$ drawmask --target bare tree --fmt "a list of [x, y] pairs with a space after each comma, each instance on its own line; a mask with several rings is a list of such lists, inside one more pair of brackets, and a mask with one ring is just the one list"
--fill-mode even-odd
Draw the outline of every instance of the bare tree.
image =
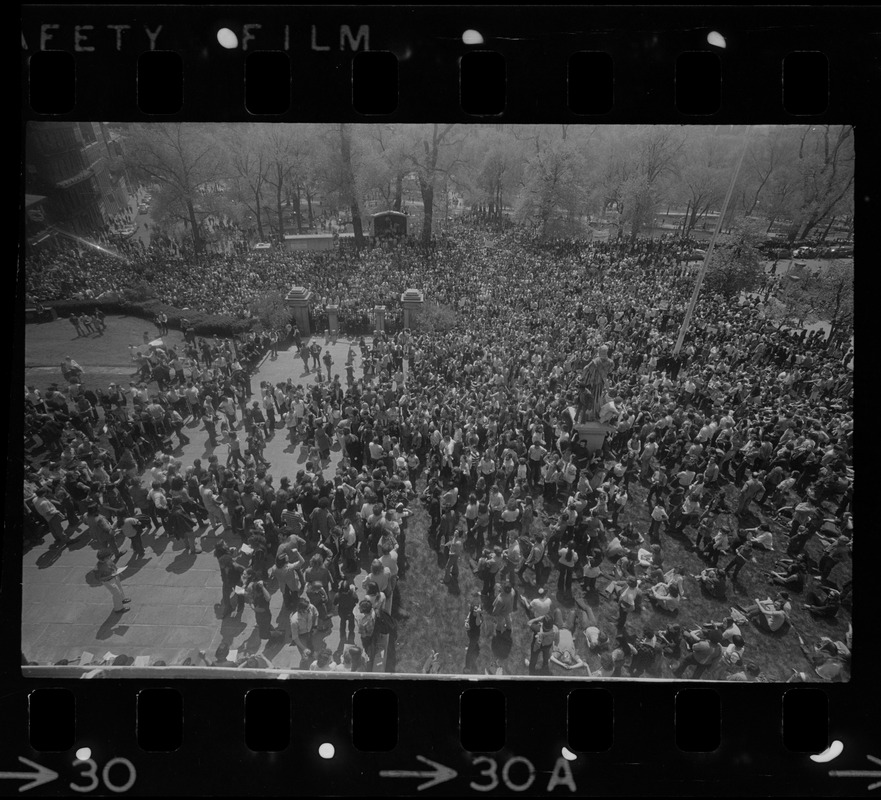
[[259, 130], [250, 126], [234, 127], [227, 142], [230, 163], [233, 174], [233, 197], [243, 204], [248, 211], [254, 215], [260, 240], [264, 240], [263, 216], [266, 199], [265, 195], [268, 185], [269, 162]]
[[204, 204], [204, 190], [218, 181], [223, 175], [223, 153], [216, 145], [211, 131], [205, 125], [184, 123], [153, 123], [132, 126], [126, 138], [126, 161], [131, 174], [147, 182], [160, 185], [158, 204], [169, 217], [183, 221], [191, 233], [195, 253], [201, 253], [204, 248], [202, 224], [209, 211], [200, 207]]
[[439, 177], [452, 169], [456, 162], [448, 157], [456, 145], [461, 144], [462, 139], [452, 140], [451, 135], [456, 125], [452, 123], [442, 126], [436, 123], [429, 126], [422, 126], [414, 132], [408, 152], [408, 161], [415, 172], [423, 204], [423, 217], [422, 244], [427, 248], [431, 242], [434, 208], [434, 201], [436, 186]]
[[801, 182], [802, 204], [799, 228], [794, 228], [790, 238], [807, 239], [818, 224], [825, 220], [852, 191], [854, 175], [853, 127], [847, 125], [833, 126], [807, 126], [800, 140], [798, 159]]

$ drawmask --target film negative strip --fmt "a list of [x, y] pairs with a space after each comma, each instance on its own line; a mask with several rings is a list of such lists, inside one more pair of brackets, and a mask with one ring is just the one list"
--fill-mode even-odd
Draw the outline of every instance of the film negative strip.
[[[877, 215], [878, 8], [194, 6], [21, 6], [21, 167], [6, 516], [0, 610], [11, 642], [0, 653], [0, 786], [9, 794], [377, 795], [414, 794], [866, 795], [881, 790], [881, 706], [874, 667], [872, 570], [879, 547], [867, 534], [853, 560], [853, 230]], [[852, 607], [852, 572], [863, 571], [860, 609]]]

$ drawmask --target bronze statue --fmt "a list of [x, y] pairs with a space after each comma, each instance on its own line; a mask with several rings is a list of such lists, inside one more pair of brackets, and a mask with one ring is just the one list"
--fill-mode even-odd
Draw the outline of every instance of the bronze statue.
[[[605, 383], [614, 366], [614, 362], [608, 357], [608, 347], [603, 345], [598, 348], [597, 356], [585, 367], [581, 377], [581, 382], [585, 388], [579, 395], [579, 407], [578, 422], [595, 421], [599, 418], [599, 414], [603, 401]], [[582, 403], [582, 396], [586, 402]]]

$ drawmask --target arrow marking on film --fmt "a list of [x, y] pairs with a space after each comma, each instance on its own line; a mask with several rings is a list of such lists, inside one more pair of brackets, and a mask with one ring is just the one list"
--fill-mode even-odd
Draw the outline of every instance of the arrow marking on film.
[[59, 777], [56, 772], [23, 757], [19, 756], [19, 761], [35, 769], [37, 772], [0, 772], [0, 779], [22, 779], [30, 781], [20, 786], [18, 791], [23, 792], [40, 785], [54, 781]]
[[378, 774], [382, 777], [403, 778], [428, 778], [430, 779], [416, 788], [420, 791], [429, 788], [457, 777], [457, 772], [450, 768], [432, 761], [422, 756], [417, 755], [416, 758], [433, 769], [429, 771], [389, 770], [383, 770]]
[[[868, 777], [881, 778], [881, 770], [832, 770], [828, 773], [832, 777]], [[877, 758], [873, 756], [867, 755], [867, 759], [880, 766], [881, 766], [881, 759]], [[867, 786], [869, 791], [881, 787], [881, 780]]]

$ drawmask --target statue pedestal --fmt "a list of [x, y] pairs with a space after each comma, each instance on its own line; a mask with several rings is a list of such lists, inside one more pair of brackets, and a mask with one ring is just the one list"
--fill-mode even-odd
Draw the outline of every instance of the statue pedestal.
[[616, 430], [611, 426], [595, 421], [578, 423], [574, 421], [577, 417], [577, 409], [573, 406], [568, 409], [573, 422], [573, 431], [578, 433], [578, 441], [588, 452], [592, 454], [602, 448], [606, 436]]
[[303, 287], [293, 287], [285, 298], [285, 302], [291, 311], [295, 322], [299, 330], [303, 336], [309, 336], [311, 333], [311, 329], [309, 317], [309, 310], [313, 296], [313, 293]]
[[403, 310], [403, 322], [405, 330], [412, 328], [417, 312], [424, 306], [424, 297], [423, 293], [415, 289], [408, 289], [402, 294], [400, 299]]

